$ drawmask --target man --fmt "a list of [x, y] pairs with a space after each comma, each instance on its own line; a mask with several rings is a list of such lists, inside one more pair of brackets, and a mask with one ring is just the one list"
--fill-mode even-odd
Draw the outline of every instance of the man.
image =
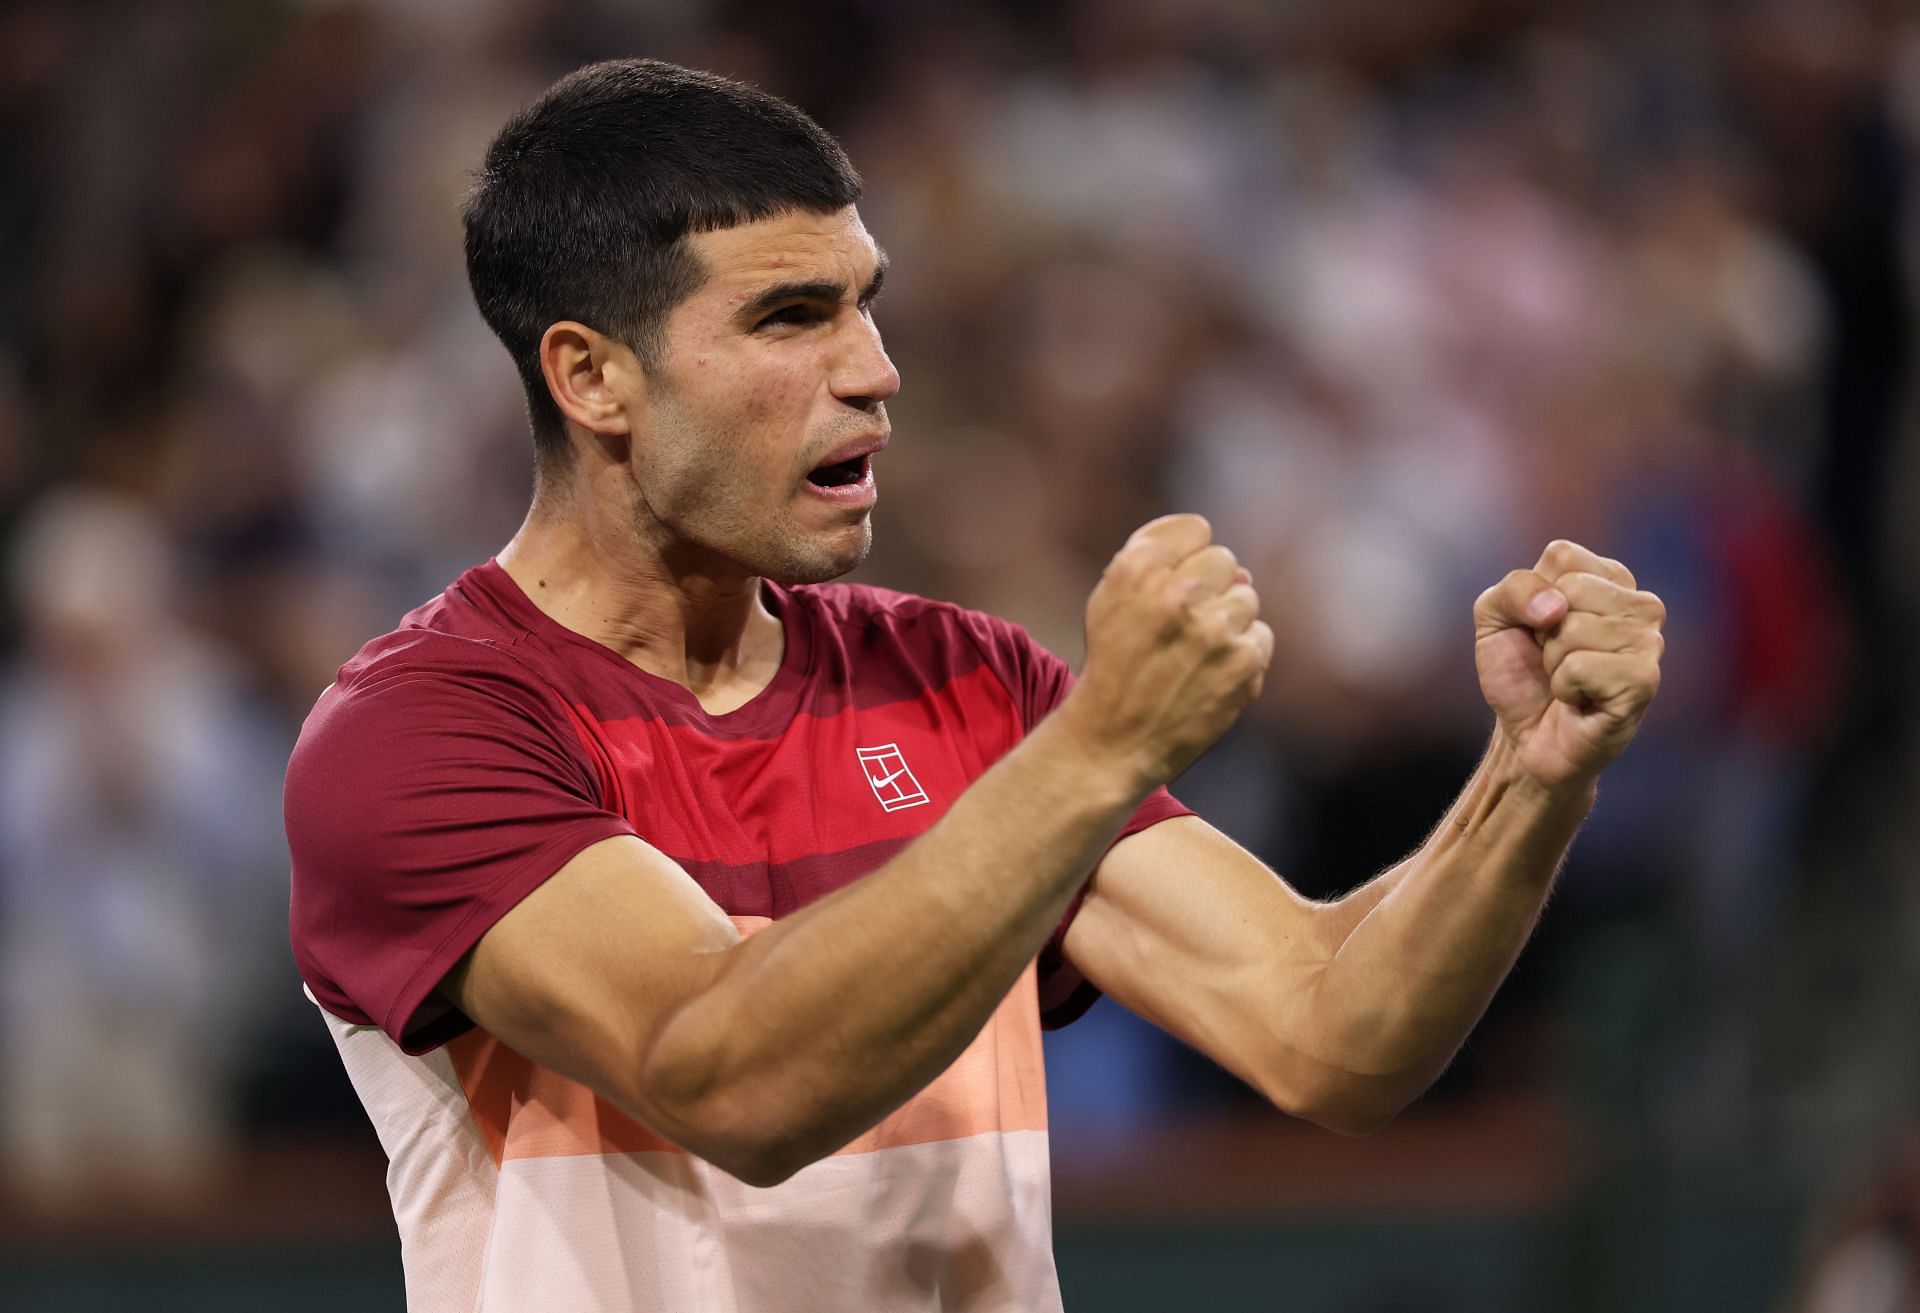
[[1565, 542], [1486, 592], [1475, 608], [1480, 681], [1499, 722], [1485, 762], [1422, 850], [1338, 903], [1310, 904], [1163, 791], [1258, 692], [1273, 641], [1247, 574], [1193, 515], [1149, 523], [1115, 557], [1088, 603], [1086, 669], [1078, 682], [1014, 626], [940, 603], [830, 581], [866, 556], [887, 401], [900, 385], [870, 315], [886, 264], [854, 208], [861, 183], [836, 144], [794, 108], [736, 83], [654, 62], [623, 60], [573, 73], [502, 129], [466, 208], [468, 264], [478, 304], [522, 370], [539, 458], [534, 504], [513, 542], [350, 661], [308, 719], [286, 783], [296, 956], [390, 1157], [412, 1309], [1027, 1310], [1055, 1308], [1039, 1034], [1104, 991], [1212, 1056], [1289, 1111], [1346, 1131], [1384, 1123], [1443, 1068], [1521, 948], [1603, 768], [1630, 740], [1657, 683], [1661, 606], [1619, 565]]

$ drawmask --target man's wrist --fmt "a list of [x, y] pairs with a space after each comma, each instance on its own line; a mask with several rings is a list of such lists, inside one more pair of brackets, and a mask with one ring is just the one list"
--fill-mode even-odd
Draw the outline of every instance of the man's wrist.
[[1593, 806], [1597, 793], [1598, 770], [1564, 778], [1544, 779], [1525, 768], [1518, 749], [1504, 729], [1496, 727], [1488, 757], [1487, 767], [1511, 798], [1544, 812], [1576, 812], [1583, 815]]
[[1082, 722], [1072, 693], [1026, 737], [1029, 750], [1047, 757], [1064, 776], [1076, 782], [1076, 792], [1092, 800], [1130, 813], [1160, 782], [1145, 760], [1105, 743]]
[[1597, 796], [1597, 774], [1574, 780], [1546, 782], [1520, 770], [1510, 785], [1518, 797], [1544, 811], [1566, 811], [1584, 814], [1591, 809]]

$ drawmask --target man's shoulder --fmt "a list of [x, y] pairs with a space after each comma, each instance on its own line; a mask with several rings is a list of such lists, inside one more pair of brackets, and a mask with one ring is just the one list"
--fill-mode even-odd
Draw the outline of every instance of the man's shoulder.
[[441, 593], [404, 614], [393, 629], [369, 640], [339, 668], [321, 701], [354, 699], [410, 685], [512, 683], [537, 685], [541, 682], [531, 669], [522, 641], [528, 632], [522, 619], [499, 606], [481, 583], [481, 566], [461, 575]]
[[287, 793], [290, 803], [311, 793], [331, 798], [336, 779], [375, 780], [431, 763], [467, 762], [570, 747], [569, 709], [552, 683], [516, 653], [510, 638], [476, 629], [413, 622], [414, 613], [396, 629], [370, 641], [342, 666], [307, 714], [289, 761]]

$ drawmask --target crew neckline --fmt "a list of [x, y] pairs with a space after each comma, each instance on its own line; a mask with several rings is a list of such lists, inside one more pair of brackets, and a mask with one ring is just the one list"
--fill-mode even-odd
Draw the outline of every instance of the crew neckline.
[[753, 736], [771, 728], [784, 728], [795, 713], [812, 664], [813, 650], [810, 616], [795, 592], [770, 580], [761, 579], [762, 597], [783, 627], [783, 658], [768, 684], [742, 705], [724, 713], [710, 713], [690, 690], [673, 680], [651, 673], [609, 647], [558, 622], [538, 607], [495, 557], [469, 570], [465, 576], [495, 598], [522, 629], [549, 641], [589, 652], [634, 677], [650, 697], [661, 699], [705, 726], [730, 736]]

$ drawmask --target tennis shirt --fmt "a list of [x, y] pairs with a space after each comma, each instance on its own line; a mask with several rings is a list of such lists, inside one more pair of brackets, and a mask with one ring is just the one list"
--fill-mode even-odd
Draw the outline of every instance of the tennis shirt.
[[[292, 857], [291, 932], [296, 961], [385, 1149], [411, 1313], [892, 1313], [909, 1310], [1026, 1313], [1060, 1308], [1053, 1261], [1041, 1029], [1076, 1017], [1096, 996], [1051, 941], [956, 1062], [904, 1105], [850, 1145], [771, 1188], [752, 1188], [676, 1146], [578, 1084], [522, 1059], [455, 1011], [435, 987], [498, 919], [582, 849], [611, 836], [637, 834], [682, 865], [746, 935], [880, 866], [919, 834], [1066, 694], [1068, 668], [1013, 624], [946, 604], [865, 586], [764, 587], [785, 632], [784, 660], [766, 690], [731, 713], [708, 715], [688, 691], [547, 618], [494, 561], [473, 569], [347, 662], [307, 719], [289, 767], [284, 807]], [[1160, 790], [1128, 822], [1127, 834], [1187, 810]]]

